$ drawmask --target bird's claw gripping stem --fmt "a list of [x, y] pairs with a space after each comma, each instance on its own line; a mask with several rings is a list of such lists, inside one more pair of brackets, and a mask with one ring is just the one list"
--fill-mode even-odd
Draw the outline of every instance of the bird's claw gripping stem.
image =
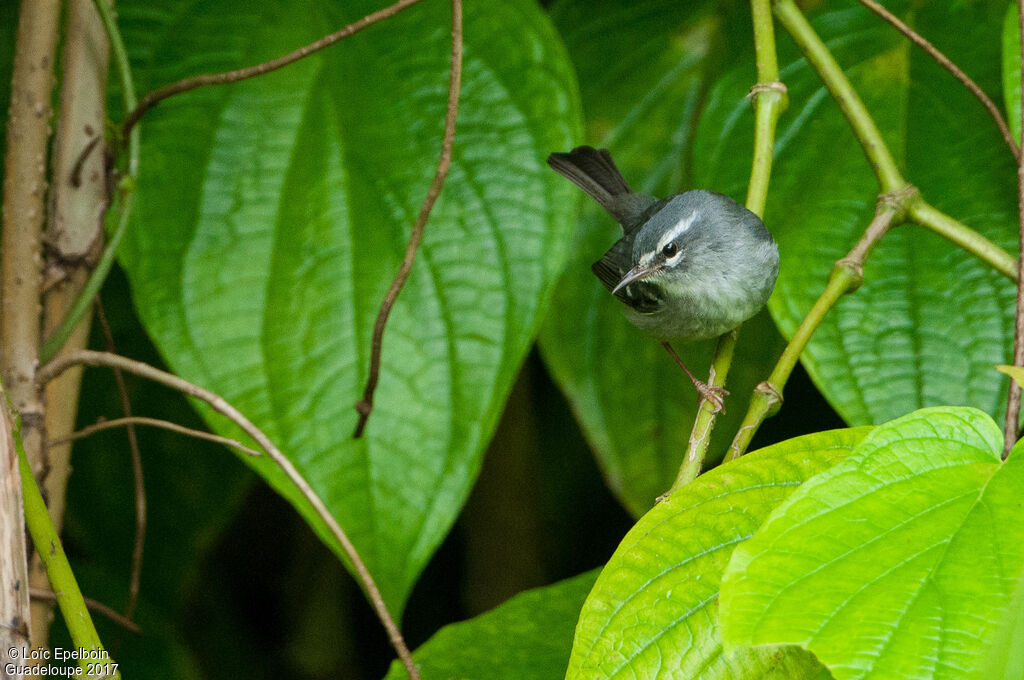
[[694, 384], [702, 399], [711, 403], [712, 407], [712, 413], [725, 413], [724, 399], [729, 393], [723, 386], [713, 385], [697, 380]]

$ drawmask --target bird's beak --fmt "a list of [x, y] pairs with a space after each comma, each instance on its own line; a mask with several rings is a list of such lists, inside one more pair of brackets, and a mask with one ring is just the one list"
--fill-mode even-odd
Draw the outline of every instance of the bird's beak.
[[635, 281], [642, 279], [654, 273], [660, 269], [660, 266], [649, 263], [647, 264], [639, 264], [628, 271], [618, 283], [612, 291], [612, 294], [616, 294], [619, 291]]

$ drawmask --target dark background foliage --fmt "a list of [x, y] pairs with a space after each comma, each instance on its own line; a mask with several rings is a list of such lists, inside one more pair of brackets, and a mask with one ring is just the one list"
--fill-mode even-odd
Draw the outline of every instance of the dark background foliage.
[[[600, 298], [586, 324], [575, 312], [599, 299], [587, 265], [614, 234], [614, 225], [590, 205], [583, 208], [578, 230], [569, 239], [574, 195], [530, 166], [523, 174], [528, 190], [551, 192], [558, 207], [542, 220], [552, 232], [550, 266], [569, 261], [536, 344], [527, 346], [540, 316], [508, 332], [510, 347], [481, 417], [483, 435], [501, 412], [468, 500], [404, 603], [403, 629], [414, 648], [445, 625], [482, 613], [524, 590], [574, 576], [604, 564], [630, 526], [671, 479], [692, 421], [695, 398], [654, 344], [627, 327], [612, 300]], [[128, 677], [380, 678], [393, 656], [378, 622], [342, 563], [290, 503], [226, 449], [161, 431], [139, 430], [150, 515], [136, 636], [99, 619], [100, 632]], [[700, 184], [741, 197], [749, 165], [752, 119], [741, 97], [754, 79], [748, 11], [744, 2], [590, 2], [564, 0], [531, 15], [559, 61], [563, 42], [579, 83], [584, 129], [571, 120], [536, 132], [530, 144], [608, 143], [635, 187], [660, 194]], [[800, 367], [787, 386], [785, 407], [760, 429], [754, 447], [845, 424], [818, 390], [853, 424], [879, 422], [927, 403], [964, 401], [994, 413], [1001, 409], [1001, 378], [986, 372], [1005, 349], [1009, 317], [995, 301], [1013, 290], [942, 240], [919, 232], [899, 234], [879, 252], [865, 288], [835, 313], [809, 353], [814, 383]], [[748, 327], [732, 387], [737, 400], [718, 427], [727, 438], [744, 410], [743, 398], [782, 347], [775, 323], [789, 334], [821, 289], [828, 266], [851, 244], [871, 213], [875, 190], [867, 165], [836, 109], [786, 38], [780, 35], [780, 61], [792, 104], [780, 127], [780, 149], [766, 220], [783, 246], [784, 271], [772, 308]], [[858, 83], [909, 173], [938, 205], [1008, 245], [1009, 185], [992, 177], [1008, 175], [1009, 157], [975, 104], [942, 72], [851, 2], [813, 3], [819, 28]], [[124, 432], [112, 431], [76, 443], [64, 537], [84, 593], [119, 609], [126, 602], [134, 517], [130, 466]], [[102, 291], [118, 353], [177, 369], [191, 360], [154, 346], [167, 324], [147, 305], [164, 292], [129, 293], [150, 241], [176, 236], [156, 230], [130, 244], [125, 272], [117, 268]], [[999, 88], [998, 44], [985, 42], [1006, 8], [927, 2], [915, 18], [994, 94]], [[202, 27], [182, 49], [208, 49], [226, 31], [224, 53], [210, 53], [201, 70], [242, 65], [271, 56], [344, 22], [333, 12], [267, 46], [250, 44], [252, 24], [233, 25], [213, 11], [181, 12], [182, 31], [195, 19]], [[216, 131], [197, 123], [230, 109], [229, 94], [210, 92], [146, 122], [154, 146], [185, 137], [176, 114], [203, 129], [210, 138], [185, 140], [197, 148], [210, 142]], [[129, 378], [133, 411], [203, 428], [202, 417], [179, 395]], [[93, 368], [85, 373], [79, 425], [121, 415], [111, 373]], [[152, 42], [129, 44], [146, 87], [195, 71], [195, 63], [169, 63], [153, 45], [171, 38], [154, 34]], [[354, 102], [328, 98], [309, 109], [343, 131], [333, 136], [357, 146], [358, 112], [342, 103], [387, 109], [366, 93]], [[968, 380], [954, 370], [940, 376], [942, 334], [961, 309], [979, 310], [961, 326]], [[372, 239], [386, 244], [387, 264], [357, 314], [370, 315], [402, 247], [400, 225]], [[424, 39], [438, 65], [446, 58], [445, 3], [427, 0], [433, 30]], [[168, 205], [181, 198], [166, 184], [170, 166], [154, 151], [142, 174]], [[422, 171], [433, 165], [442, 99], [434, 97], [430, 129], [419, 138]], [[9, 73], [14, 7], [0, 5], [0, 73]], [[149, 7], [142, 1], [124, 3], [129, 36], [146, 36]], [[401, 42], [407, 23], [361, 36], [361, 55], [374, 58], [371, 41]], [[374, 78], [334, 53], [324, 63], [357, 81], [350, 94]], [[472, 142], [486, 136], [485, 116], [469, 105], [465, 124]], [[540, 315], [555, 276], [531, 278]], [[843, 333], [853, 344], [846, 365], [829, 349]], [[604, 350], [580, 362], [575, 342], [585, 337]], [[521, 187], [517, 175], [494, 172], [487, 185]], [[877, 383], [901, 378], [910, 385], [893, 399]], [[404, 208], [360, 198], [375, 217]], [[942, 171], [971, 163], [970, 180], [954, 181]], [[418, 176], [404, 199], [417, 204], [426, 180]], [[516, 150], [539, 164], [548, 147]], [[368, 182], [345, 187], [358, 197], [378, 189]], [[471, 179], [448, 190], [461, 200], [472, 191]], [[319, 142], [310, 130], [296, 145], [307, 151]], [[54, 644], [68, 644], [60, 622], [54, 625]], [[352, 416], [348, 401], [329, 405], [332, 411]], [[279, 77], [253, 95], [272, 97]], [[450, 206], [440, 219], [468, 220]], [[545, 103], [532, 113], [539, 118], [559, 107]], [[355, 165], [374, 166], [369, 147]], [[469, 38], [468, 56], [488, 49]], [[643, 376], [624, 390], [622, 376]], [[443, 72], [425, 90], [436, 95]], [[90, 346], [105, 347], [95, 328]], [[463, 446], [473, 468], [474, 443]], [[908, 325], [918, 312], [933, 319]], [[567, 101], [566, 118], [580, 113]], [[871, 345], [881, 335], [893, 344]], [[708, 357], [710, 346], [692, 350]]]

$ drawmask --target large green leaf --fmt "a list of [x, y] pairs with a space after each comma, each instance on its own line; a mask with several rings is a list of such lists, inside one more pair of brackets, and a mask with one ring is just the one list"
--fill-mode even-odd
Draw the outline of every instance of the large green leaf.
[[[815, 334], [802, 358], [813, 380], [840, 414], [851, 424], [880, 423], [927, 405], [959, 404], [976, 406], [994, 415], [1003, 409], [1006, 379], [992, 370], [992, 364], [1005, 363], [1012, 339], [1014, 286], [956, 247], [918, 226], [905, 226], [886, 236], [865, 265], [863, 287], [840, 301]], [[832, 3], [813, 23], [861, 95], [906, 175], [930, 202], [1012, 251], [1016, 249], [1015, 171], [1013, 159], [984, 109], [957, 81], [875, 16], [845, 0]], [[825, 286], [832, 263], [847, 253], [872, 219], [878, 187], [869, 166], [844, 117], [790, 39], [779, 30], [781, 77], [789, 89], [790, 106], [780, 124], [766, 220], [780, 244], [781, 274], [769, 307], [783, 334], [790, 336]], [[1000, 3], [932, 2], [913, 11], [913, 24], [991, 93], [999, 89], [999, 35], [1004, 6]], [[734, 193], [747, 182], [744, 155], [752, 142], [750, 128], [741, 118], [746, 104], [738, 100], [749, 84], [749, 64], [741, 64], [715, 87], [699, 127], [696, 154], [706, 161], [696, 165], [701, 182]], [[898, 13], [907, 3], [892, 3]]]
[[[548, 680], [562, 676], [568, 661], [574, 627], [585, 598], [598, 574], [594, 570], [552, 585], [534, 589], [517, 595], [493, 610], [469, 620], [444, 627], [414, 652], [413, 656], [423, 680]], [[408, 677], [400, 662], [394, 661], [387, 680], [403, 680]]]
[[993, 637], [1005, 619], [1024, 568], [1024, 527], [1020, 522], [1024, 481], [1024, 457], [1016, 455], [1001, 465], [1002, 432], [987, 415], [975, 409], [938, 407], [920, 410], [876, 429], [841, 463], [806, 483], [784, 502], [753, 537], [734, 552], [721, 587], [723, 638], [728, 645], [797, 644], [810, 650], [839, 678], [963, 678], [981, 670]]
[[[692, 187], [689, 170], [692, 132], [709, 76], [715, 73], [717, 49], [726, 44], [739, 52], [749, 45], [749, 16], [735, 16], [704, 1], [685, 6], [673, 0], [649, 0], [633, 3], [611, 1], [565, 0], [552, 7], [552, 18], [561, 30], [578, 71], [588, 127], [584, 142], [609, 147], [627, 180], [638, 190], [663, 196]], [[614, 492], [635, 516], [643, 514], [670, 485], [681, 462], [696, 411], [697, 394], [660, 345], [629, 324], [622, 314], [622, 305], [601, 286], [589, 267], [621, 234], [617, 223], [587, 198], [570, 262], [557, 290], [552, 314], [546, 321], [539, 340], [544, 359], [572, 405]], [[782, 345], [766, 313], [744, 327], [729, 387], [732, 393], [716, 431], [715, 450], [720, 452], [735, 431], [753, 386], [764, 377]], [[687, 364], [697, 373], [707, 372], [713, 341], [677, 347]], [[734, 197], [742, 199], [744, 187], [729, 187]], [[745, 115], [739, 124], [753, 126], [753, 115]], [[728, 31], [738, 34], [725, 41]], [[741, 156], [750, 159], [749, 147]]]
[[[399, 611], [413, 582], [453, 521], [469, 489], [513, 376], [533, 336], [565, 257], [571, 226], [572, 190], [544, 167], [544, 156], [576, 138], [579, 116], [572, 73], [556, 35], [534, 2], [467, 3], [466, 60], [453, 165], [410, 278], [389, 322], [376, 407], [363, 440], [350, 438], [366, 374], [372, 324], [381, 298], [396, 269], [436, 164], [446, 102], [450, 16], [446, 3], [426, 2], [289, 68], [230, 87], [207, 88], [166, 101], [144, 120], [139, 206], [122, 257], [142, 320], [168, 362], [183, 375], [224, 395], [267, 432], [303, 473], [353, 539], [392, 609]], [[118, 6], [142, 90], [188, 74], [259, 62], [310, 41], [381, 6], [379, 2], [318, 3], [173, 2], [160, 5], [129, 0]], [[254, 467], [309, 518], [313, 513], [267, 461], [255, 460]]]
[[977, 677], [998, 680], [1017, 680], [1024, 677], [1024, 572], [1017, 579], [1016, 592], [1005, 612], [993, 636], [993, 642]]
[[822, 669], [809, 655], [792, 650], [741, 650], [723, 653], [719, 637], [717, 601], [722, 574], [734, 549], [754, 533], [771, 511], [807, 479], [844, 459], [870, 430], [857, 428], [823, 432], [788, 440], [712, 470], [670, 496], [646, 514], [628, 534], [602, 572], [580, 615], [567, 679], [594, 680], [598, 678], [692, 678], [734, 680], [761, 678], [818, 678]]

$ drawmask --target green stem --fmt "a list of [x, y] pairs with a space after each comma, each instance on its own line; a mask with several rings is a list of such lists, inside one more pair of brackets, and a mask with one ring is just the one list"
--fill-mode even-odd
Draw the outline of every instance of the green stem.
[[855, 249], [836, 264], [824, 292], [801, 323], [768, 380], [758, 386], [742, 423], [726, 456], [727, 461], [737, 458], [745, 452], [761, 423], [778, 408], [782, 400], [782, 390], [811, 336], [840, 297], [856, 289], [861, 283], [863, 263], [875, 245], [895, 223], [907, 217], [963, 248], [1011, 279], [1017, 278], [1017, 260], [983, 236], [925, 202], [902, 176], [878, 129], [859, 96], [826, 46], [792, 0], [775, 0], [775, 15], [792, 36], [843, 112], [863, 149], [881, 188], [884, 208], [880, 210]]
[[[686, 453], [676, 478], [666, 495], [670, 494], [692, 481], [700, 474], [709, 445], [716, 416], [713, 405], [706, 399], [701, 402], [690, 436]], [[738, 328], [720, 337], [716, 346], [708, 381], [709, 385], [724, 385], [734, 354], [738, 335]]]
[[812, 307], [787, 346], [768, 379], [755, 390], [743, 420], [725, 457], [723, 463], [740, 457], [747, 449], [757, 430], [766, 418], [776, 412], [782, 401], [782, 393], [789, 376], [812, 335], [839, 298], [856, 288], [857, 280], [852, 269], [837, 266], [832, 272], [825, 290]]
[[[108, 36], [117, 72], [121, 83], [122, 97], [125, 109], [125, 114], [135, 109], [138, 104], [136, 92], [131, 72], [130, 61], [121, 35], [111, 8], [106, 0], [94, 0], [94, 4], [100, 17]], [[139, 141], [138, 134], [130, 134], [128, 142], [129, 156], [127, 175], [134, 179], [138, 175]]]
[[756, 431], [766, 418], [777, 410], [782, 401], [782, 393], [786, 383], [808, 342], [827, 314], [843, 295], [853, 292], [860, 286], [863, 276], [863, 265], [875, 246], [907, 209], [905, 204], [919, 202], [915, 194], [907, 192], [901, 197], [901, 203], [882, 207], [854, 248], [847, 256], [839, 260], [832, 269], [826, 288], [805, 317], [789, 342], [768, 379], [756, 388], [744, 418], [725, 457], [725, 461], [734, 460], [745, 453]]
[[[788, 30], [831, 94], [848, 120], [867, 157], [881, 188], [881, 193], [896, 193], [909, 186], [901, 174], [875, 123], [843, 71], [819, 36], [792, 0], [776, 0], [775, 13], [781, 24]], [[1014, 257], [973, 230], [943, 213], [922, 200], [917, 200], [908, 205], [908, 215], [914, 221], [953, 242], [1009, 278], [1016, 280], [1017, 263]]]
[[907, 186], [881, 134], [856, 91], [824, 43], [792, 0], [775, 0], [775, 14], [781, 24], [785, 27], [815, 70], [848, 120], [863, 149], [880, 184], [882, 193], [897, 192]]
[[770, 0], [752, 0], [751, 5], [753, 20], [758, 85], [752, 91], [755, 108], [755, 129], [754, 150], [746, 206], [750, 210], [763, 218], [774, 154], [774, 139], [778, 119], [788, 106], [788, 99], [784, 85], [780, 82]]
[[909, 208], [908, 216], [916, 223], [942, 236], [978, 258], [1000, 273], [1012, 280], [1017, 281], [1017, 259], [980, 234], [922, 200], [914, 202]]
[[[56, 530], [53, 525], [25, 452], [20, 433], [20, 426], [15, 419], [14, 438], [18, 456], [26, 524], [33, 543], [43, 565], [74, 645], [95, 654], [96, 659], [79, 659], [78, 666], [85, 676], [89, 662], [104, 663], [104, 659], [109, 660], [94, 626]], [[120, 673], [116, 671], [108, 677], [121, 678]], [[102, 677], [101, 673], [88, 677]]]
[[774, 156], [774, 140], [778, 119], [788, 106], [788, 97], [779, 82], [779, 89], [762, 90], [756, 94], [755, 111], [755, 131], [754, 150], [746, 203], [746, 207], [759, 216], [763, 217]]
[[[763, 216], [773, 161], [775, 132], [778, 120], [788, 104], [785, 87], [778, 81], [779, 77], [770, 0], [751, 0], [758, 83], [752, 90], [755, 110], [755, 124], [754, 147], [746, 207], [759, 216]], [[673, 492], [694, 479], [700, 474], [711, 440], [711, 436], [717, 415], [709, 401], [701, 400], [681, 467], [668, 493]], [[724, 386], [734, 356], [738, 333], [737, 329], [720, 337], [713, 356], [708, 383], [713, 386]]]
[[[94, 298], [101, 288], [116, 258], [117, 251], [129, 224], [138, 173], [140, 150], [139, 126], [135, 126], [128, 135], [128, 158], [125, 176], [119, 184], [118, 204], [113, 217], [108, 213], [108, 219], [117, 224], [97, 266], [91, 273], [82, 290], [57, 327], [40, 347], [40, 363], [45, 364], [53, 358], [71, 335], [75, 327], [91, 307]], [[106, 31], [120, 80], [125, 111], [133, 111], [137, 105], [136, 93], [131, 73], [129, 58], [111, 9], [106, 0], [93, 0]], [[112, 147], [120, 148], [120, 141]]]

